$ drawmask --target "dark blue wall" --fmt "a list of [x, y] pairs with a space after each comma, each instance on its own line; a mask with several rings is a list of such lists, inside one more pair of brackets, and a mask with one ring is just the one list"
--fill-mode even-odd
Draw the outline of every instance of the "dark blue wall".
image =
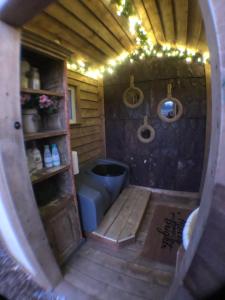
[[[206, 108], [206, 93], [204, 67], [196, 64], [187, 64], [179, 60], [172, 58], [166, 58], [164, 59], [149, 59], [141, 62], [119, 67], [115, 74], [106, 78], [104, 82], [105, 92], [106, 141], [107, 157], [120, 160], [128, 164], [131, 169], [131, 183], [133, 184], [166, 189], [197, 192], [199, 189], [202, 170], [205, 136]], [[173, 86], [173, 96], [179, 99], [183, 105], [184, 113], [182, 117], [177, 121], [173, 123], [166, 123], [159, 119], [157, 115], [157, 106], [160, 100], [166, 97], [166, 87], [170, 81]], [[135, 75], [135, 85], [143, 91], [144, 95], [144, 103], [139, 107], [135, 109], [128, 108], [123, 104], [122, 97], [124, 91], [129, 85], [129, 77], [131, 73]], [[143, 117], [147, 112], [150, 124], [155, 128], [156, 136], [153, 142], [146, 144], [141, 143], [137, 138], [137, 130], [143, 122]]]

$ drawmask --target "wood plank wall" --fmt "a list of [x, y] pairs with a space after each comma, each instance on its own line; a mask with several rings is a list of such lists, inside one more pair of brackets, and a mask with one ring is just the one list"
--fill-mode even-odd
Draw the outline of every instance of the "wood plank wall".
[[[150, 58], [132, 64], [122, 65], [118, 67], [116, 72], [110, 76], [105, 76], [104, 81], [105, 110], [106, 126], [106, 143], [107, 157], [121, 161], [129, 165], [130, 169], [130, 184], [163, 189], [194, 192], [198, 192], [202, 175], [204, 152], [206, 117], [206, 86], [204, 66], [196, 64], [187, 64], [181, 60], [173, 58]], [[172, 96], [180, 100], [184, 111], [182, 117], [174, 123], [168, 123], [164, 122], [158, 117], [157, 110], [159, 102], [166, 97], [167, 83], [172, 83]], [[134, 74], [134, 84], [144, 92], [144, 100], [142, 104], [135, 109], [131, 109], [125, 106], [123, 102], [123, 94], [125, 90], [129, 86], [130, 74]], [[155, 130], [155, 138], [151, 143], [147, 144], [141, 143], [137, 137], [137, 130], [143, 123], [144, 115], [148, 115], [148, 121]]]
[[80, 96], [79, 106], [80, 114], [80, 120], [79, 124], [71, 125], [71, 143], [72, 149], [78, 152], [79, 163], [81, 166], [90, 161], [99, 158], [105, 157], [105, 136], [104, 101], [103, 84], [102, 79], [98, 81], [82, 75], [78, 73], [72, 71], [68, 71], [68, 85], [78, 87]]

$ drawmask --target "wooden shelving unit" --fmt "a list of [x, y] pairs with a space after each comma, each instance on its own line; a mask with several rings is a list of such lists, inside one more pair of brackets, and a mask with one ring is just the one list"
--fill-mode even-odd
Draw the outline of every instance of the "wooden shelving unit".
[[39, 183], [52, 177], [60, 173], [62, 173], [68, 170], [69, 170], [70, 166], [68, 165], [62, 165], [58, 167], [46, 168], [44, 168], [41, 170], [33, 174], [32, 173], [31, 180], [34, 185], [35, 184]]
[[62, 136], [67, 134], [67, 131], [65, 130], [50, 130], [48, 131], [43, 131], [35, 133], [27, 133], [24, 135], [25, 141], [29, 141], [43, 139], [53, 137]]
[[66, 63], [64, 60], [53, 58], [42, 53], [28, 48], [22, 48], [22, 57], [27, 60], [32, 67], [38, 68], [40, 74], [41, 86], [41, 90], [26, 89], [22, 88], [20, 92], [32, 95], [46, 95], [50, 97], [57, 97], [60, 102], [59, 109], [57, 116], [61, 122], [52, 128], [41, 126], [47, 129], [39, 132], [24, 134], [25, 147], [29, 148], [34, 146], [38, 148], [43, 156], [44, 149], [44, 145], [57, 144], [60, 155], [61, 165], [57, 167], [48, 168], [44, 168], [32, 174], [31, 179], [32, 184], [37, 203], [40, 208], [40, 214], [51, 246], [56, 258], [61, 265], [67, 258], [78, 246], [82, 238], [80, 223], [76, 198], [73, 174], [71, 164], [71, 150], [70, 143], [69, 124], [67, 110], [67, 103], [65, 97], [66, 93], [65, 89], [66, 85]]
[[56, 92], [48, 90], [37, 90], [26, 88], [22, 88], [21, 91], [21, 93], [33, 94], [33, 95], [37, 94], [35, 95], [45, 95], [49, 96], [64, 97], [63, 93]]

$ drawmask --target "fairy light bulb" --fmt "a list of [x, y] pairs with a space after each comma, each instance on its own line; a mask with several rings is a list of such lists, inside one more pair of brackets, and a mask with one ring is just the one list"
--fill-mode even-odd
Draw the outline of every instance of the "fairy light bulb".
[[191, 63], [192, 62], [192, 58], [190, 57], [186, 57], [186, 59], [185, 59], [187, 63]]
[[113, 74], [114, 70], [110, 67], [108, 67], [107, 70], [109, 74]]
[[85, 65], [84, 61], [80, 60], [77, 61], [78, 65], [82, 68], [85, 68]]
[[129, 16], [129, 29], [132, 35], [135, 35], [136, 33], [136, 27], [137, 25], [141, 25], [141, 20], [136, 16]]
[[141, 43], [141, 41], [139, 37], [137, 37], [136, 40], [137, 45], [140, 45]]
[[157, 52], [156, 56], [159, 58], [161, 58], [163, 55], [163, 53], [161, 52]]
[[115, 65], [116, 67], [116, 61], [113, 59], [112, 59], [108, 61], [108, 64], [114, 67]]

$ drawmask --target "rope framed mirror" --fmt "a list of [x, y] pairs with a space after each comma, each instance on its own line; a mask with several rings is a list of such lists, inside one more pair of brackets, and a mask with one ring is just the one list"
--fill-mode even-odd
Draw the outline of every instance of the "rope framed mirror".
[[157, 110], [158, 115], [161, 120], [166, 122], [171, 123], [176, 121], [182, 116], [183, 112], [183, 107], [180, 101], [176, 98], [172, 97], [172, 84], [168, 84], [167, 87], [167, 97], [160, 101], [158, 105]]
[[155, 137], [155, 129], [149, 124], [148, 123], [148, 118], [146, 115], [144, 118], [144, 124], [139, 127], [137, 132], [137, 136], [140, 142], [145, 143], [149, 143], [153, 141]]
[[123, 101], [126, 106], [130, 108], [136, 108], [142, 104], [143, 103], [144, 95], [142, 91], [134, 85], [134, 77], [132, 74], [130, 77], [130, 87], [125, 90], [123, 94]]

